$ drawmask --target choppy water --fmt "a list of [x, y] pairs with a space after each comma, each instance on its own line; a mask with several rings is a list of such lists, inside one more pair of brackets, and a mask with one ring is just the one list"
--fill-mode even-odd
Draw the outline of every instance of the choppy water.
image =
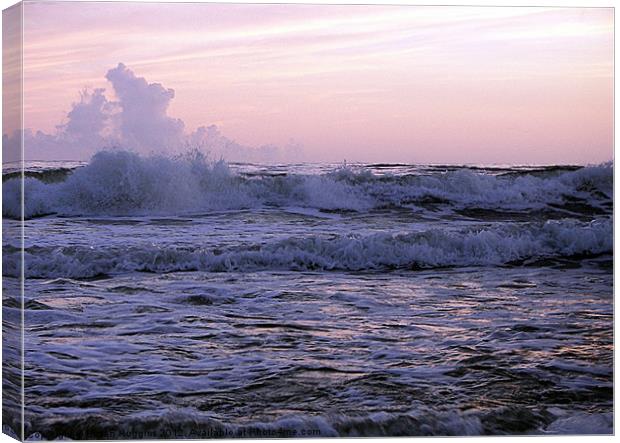
[[[149, 158], [118, 152], [100, 154], [88, 165], [32, 165], [26, 182], [25, 321], [25, 356], [26, 434], [51, 438], [175, 438], [365, 435], [442, 435], [612, 432], [613, 384], [612, 167], [566, 168], [467, 168], [397, 165], [303, 165], [281, 166], [211, 164], [196, 156], [173, 159]], [[5, 332], [17, 323], [19, 301], [9, 295], [19, 276], [19, 246], [6, 241], [3, 250]], [[19, 212], [16, 181], [5, 173], [3, 230], [13, 232]], [[8, 384], [14, 381], [17, 368], [9, 370]]]

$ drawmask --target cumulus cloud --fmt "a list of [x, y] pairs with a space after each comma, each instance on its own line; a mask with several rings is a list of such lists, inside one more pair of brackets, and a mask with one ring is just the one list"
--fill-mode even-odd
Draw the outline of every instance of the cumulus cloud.
[[103, 131], [106, 126], [109, 119], [108, 111], [111, 106], [104, 94], [105, 90], [101, 88], [95, 90], [91, 93], [86, 90], [82, 91], [80, 97], [80, 101], [73, 104], [71, 111], [67, 114], [68, 122], [58, 127], [69, 137], [84, 141], [92, 136], [101, 137]]
[[56, 126], [56, 132], [51, 134], [30, 130], [2, 135], [6, 153], [18, 149], [21, 135], [24, 139], [26, 159], [37, 160], [85, 160], [98, 150], [113, 147], [119, 147], [144, 153], [159, 152], [175, 153], [187, 148], [198, 148], [230, 161], [257, 162], [278, 162], [299, 161], [302, 156], [301, 146], [292, 142], [284, 148], [269, 145], [257, 147], [244, 146], [224, 136], [215, 125], [202, 126], [187, 134], [183, 120], [168, 115], [168, 108], [175, 95], [174, 90], [157, 83], [149, 83], [145, 78], [136, 76], [133, 71], [120, 62], [117, 67], [109, 70], [105, 77], [112, 86], [116, 100], [109, 99], [104, 88], [81, 92], [79, 101], [73, 103], [64, 123]]
[[91, 92], [84, 90], [80, 92], [80, 101], [72, 103], [72, 108], [67, 114], [65, 123], [59, 124], [53, 134], [27, 129], [15, 131], [11, 134], [3, 134], [3, 151], [4, 161], [18, 161], [23, 137], [23, 142], [26, 159], [39, 160], [59, 160], [86, 159], [97, 150], [117, 143], [109, 130], [111, 104], [104, 95], [104, 89], [97, 89]]
[[119, 99], [118, 104], [121, 110], [119, 118], [120, 124], [120, 139], [130, 147], [160, 151], [170, 148], [175, 148], [183, 136], [185, 126], [182, 120], [172, 118], [167, 115], [167, 109], [175, 94], [173, 89], [168, 89], [157, 83], [148, 83], [143, 77], [137, 77], [124, 64], [120, 63], [117, 67], [108, 71], [105, 78], [112, 84], [116, 95]]

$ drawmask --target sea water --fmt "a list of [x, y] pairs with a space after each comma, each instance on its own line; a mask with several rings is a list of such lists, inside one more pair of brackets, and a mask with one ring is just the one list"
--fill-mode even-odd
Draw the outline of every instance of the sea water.
[[[25, 181], [25, 433], [33, 438], [171, 438], [592, 433], [612, 433], [613, 382], [612, 164], [584, 167], [503, 167], [387, 164], [330, 165], [326, 164], [270, 165], [213, 163], [197, 152], [174, 157], [144, 156], [122, 151], [102, 151], [89, 162], [28, 163]], [[5, 167], [3, 182], [3, 230], [17, 230], [21, 196], [15, 171]], [[3, 266], [5, 287], [18, 284], [21, 252], [5, 235]], [[14, 332], [22, 301], [4, 290], [4, 330]], [[18, 375], [19, 367], [4, 367], [10, 384]]]

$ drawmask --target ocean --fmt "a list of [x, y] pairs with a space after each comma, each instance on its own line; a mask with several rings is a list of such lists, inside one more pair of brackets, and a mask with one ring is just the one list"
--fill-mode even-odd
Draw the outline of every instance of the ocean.
[[[118, 150], [98, 152], [90, 162], [27, 162], [25, 183], [24, 326], [25, 433], [35, 439], [278, 437], [600, 433], [613, 433], [613, 166], [467, 166], [387, 164], [314, 164], [268, 165], [212, 161], [196, 151], [174, 157], [144, 156]], [[16, 171], [5, 165], [3, 176], [3, 247], [5, 360], [18, 361], [18, 340], [21, 301], [16, 295], [21, 270], [19, 241], [7, 234], [19, 231], [20, 189]], [[4, 408], [17, 428], [19, 365], [5, 365], [5, 390], [13, 406]]]

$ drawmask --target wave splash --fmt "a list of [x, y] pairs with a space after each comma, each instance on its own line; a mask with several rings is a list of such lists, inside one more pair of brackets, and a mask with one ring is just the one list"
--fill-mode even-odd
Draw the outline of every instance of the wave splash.
[[[53, 214], [69, 216], [90, 215], [149, 215], [202, 213], [212, 211], [294, 206], [329, 211], [354, 211], [361, 212], [389, 208], [423, 208], [433, 205], [468, 208], [473, 207], [509, 210], [542, 209], [548, 207], [577, 208], [599, 214], [611, 212], [613, 191], [613, 169], [611, 164], [566, 171], [555, 169], [545, 173], [526, 173], [495, 175], [484, 174], [471, 169], [461, 169], [438, 174], [375, 175], [366, 170], [356, 171], [346, 167], [321, 175], [250, 176], [233, 173], [224, 161], [211, 162], [197, 150], [177, 157], [154, 156], [144, 157], [129, 151], [111, 150], [97, 153], [88, 165], [76, 169], [63, 180], [50, 182], [31, 177], [25, 178], [25, 217], [30, 218]], [[20, 181], [9, 177], [3, 187], [3, 215], [10, 218], [20, 218]]]

